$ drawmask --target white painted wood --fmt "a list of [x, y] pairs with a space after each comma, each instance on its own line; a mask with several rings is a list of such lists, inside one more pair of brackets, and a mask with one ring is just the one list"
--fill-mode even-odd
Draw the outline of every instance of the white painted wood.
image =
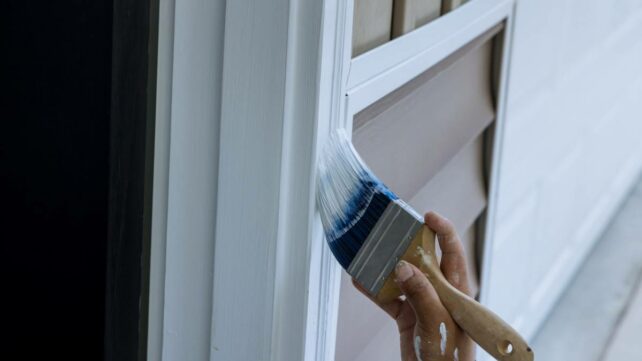
[[[351, 19], [351, 3], [304, 1], [282, 1], [280, 6], [237, 1], [226, 7], [224, 2], [162, 2], [159, 56], [158, 119], [156, 153], [152, 274], [149, 360], [260, 359], [283, 360], [331, 360], [334, 356], [339, 269], [324, 241], [314, 202], [317, 140], [339, 125], [350, 54], [350, 20], [338, 22], [331, 19]], [[217, 182], [219, 152], [219, 113], [223, 118], [219, 188]], [[228, 30], [225, 47], [226, 67], [222, 68], [224, 27]], [[215, 202], [220, 208], [220, 229], [216, 230]], [[244, 30], [248, 24], [256, 25], [251, 33]], [[220, 104], [222, 86], [227, 91]]]
[[168, 182], [169, 178], [170, 127], [171, 119], [173, 61], [174, 29], [174, 0], [160, 0], [159, 5], [159, 22], [157, 72], [157, 85], [154, 154], [154, 166], [153, 185], [150, 260], [149, 303], [147, 353], [147, 360], [152, 361], [162, 360], [165, 278]]
[[[333, 350], [334, 338], [333, 317], [337, 317], [333, 307], [332, 291], [338, 281], [336, 263], [325, 242], [315, 203], [317, 155], [322, 144], [318, 140], [329, 127], [328, 112], [333, 106], [323, 101], [332, 99], [334, 82], [325, 82], [326, 77], [322, 42], [327, 36], [332, 22], [323, 25], [322, 18], [329, 4], [313, 0], [291, 2], [289, 19], [285, 101], [278, 230], [276, 249], [275, 290], [274, 298], [271, 360], [327, 360]], [[347, 61], [350, 52], [341, 54]], [[331, 338], [331, 343], [326, 342], [329, 334]], [[334, 59], [333, 53], [327, 59]], [[335, 78], [330, 74], [329, 79]]]
[[[336, 286], [338, 282], [338, 266], [325, 245], [314, 203], [317, 147], [336, 121], [332, 115], [339, 114], [340, 88], [345, 77], [334, 71], [350, 59], [349, 31], [342, 30], [339, 39], [337, 29], [352, 25], [349, 21], [333, 24], [333, 14], [349, 15], [351, 10], [344, 4], [308, 0], [267, 3], [241, 0], [227, 3], [225, 53], [222, 108], [218, 211], [214, 275], [211, 360], [331, 360], [333, 355], [336, 314]], [[348, 45], [335, 53], [335, 41]]]
[[[224, 73], [220, 132], [221, 136], [216, 239], [214, 263], [212, 326], [210, 360], [255, 360], [268, 359], [272, 352], [273, 337], [272, 332], [276, 326], [273, 312], [276, 286], [279, 210], [286, 83], [287, 36], [289, 13], [288, 1], [263, 2], [236, 0], [227, 3], [225, 21]], [[301, 344], [293, 340], [293, 348]]]
[[167, 0], [160, 3], [158, 88], [155, 156], [150, 295], [150, 307], [149, 360], [205, 360], [209, 358], [212, 293], [212, 277], [218, 161], [219, 122], [222, 64], [223, 31], [225, 0], [176, 2]]
[[[318, 108], [317, 153], [330, 131], [337, 128], [352, 129], [351, 119], [345, 117], [345, 89], [351, 60], [353, 17], [353, 1], [325, 0], [323, 10], [322, 40], [320, 44], [319, 99]], [[339, 295], [341, 268], [326, 244], [319, 218], [315, 212], [314, 229], [312, 243], [310, 269], [310, 298], [307, 323], [309, 325], [306, 346], [305, 360], [326, 361], [334, 361], [337, 332], [337, 321], [339, 309]]]
[[163, 359], [186, 359], [203, 360], [208, 358], [210, 339], [209, 335], [212, 298], [212, 261], [214, 246], [218, 169], [219, 121], [222, 67], [223, 29], [225, 1], [183, 1], [175, 3], [174, 46], [172, 96], [172, 114], [170, 148], [170, 166], [167, 238]]
[[455, 12], [442, 17], [404, 36], [379, 47], [353, 60], [347, 86], [350, 99], [349, 112], [356, 113], [415, 77], [490, 28], [502, 21], [512, 9], [512, 0], [476, 0]]

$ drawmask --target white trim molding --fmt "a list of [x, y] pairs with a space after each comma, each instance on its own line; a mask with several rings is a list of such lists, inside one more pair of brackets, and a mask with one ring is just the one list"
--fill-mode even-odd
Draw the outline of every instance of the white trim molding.
[[158, 51], [156, 127], [154, 170], [148, 351], [148, 360], [205, 360], [209, 359], [212, 297], [212, 270], [213, 266], [218, 172], [219, 126], [225, 0], [202, 1], [190, 0], [186, 1], [160, 0]]
[[250, 0], [228, 1], [226, 12], [223, 89], [221, 119], [221, 137], [216, 238], [214, 262], [211, 360], [257, 360], [292, 361], [325, 359], [335, 340], [316, 337], [326, 333], [331, 313], [337, 307], [328, 306], [328, 289], [337, 289], [323, 277], [329, 255], [325, 248], [314, 206], [314, 181], [320, 118], [319, 114], [326, 106], [319, 106], [321, 73], [321, 40], [327, 34], [322, 30], [323, 8], [333, 1], [301, 0], [262, 2]]
[[[329, 132], [339, 127], [351, 131], [354, 114], [443, 59], [491, 27], [511, 16], [513, 0], [476, 0], [449, 15], [396, 40], [352, 60], [351, 55], [353, 1], [329, 0], [277, 0], [270, 2], [242, 0], [212, 2], [161, 0], [161, 30], [165, 21], [173, 27], [161, 33], [159, 48], [159, 81], [152, 259], [152, 297], [157, 297], [150, 306], [149, 360], [211, 360], [334, 361], [341, 270], [325, 243], [315, 204], [315, 177], [318, 153]], [[445, 32], [451, 36], [420, 43], [408, 40], [420, 35], [437, 36]], [[500, 92], [500, 110], [505, 96]], [[506, 49], [501, 60], [508, 61]], [[506, 84], [504, 71], [501, 84]]]
[[513, 0], [475, 0], [458, 9], [443, 16], [401, 37], [376, 48], [352, 60], [347, 87], [350, 100], [349, 112], [355, 114], [370, 105], [438, 63], [471, 41], [507, 18], [512, 11]]

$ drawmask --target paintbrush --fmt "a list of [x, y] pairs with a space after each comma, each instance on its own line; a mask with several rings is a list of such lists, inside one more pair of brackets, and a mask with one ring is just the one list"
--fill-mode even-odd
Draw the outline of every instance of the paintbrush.
[[394, 281], [393, 269], [400, 260], [404, 260], [420, 268], [434, 287], [441, 301], [456, 323], [478, 344], [487, 352], [500, 361], [533, 361], [534, 354], [523, 338], [509, 325], [494, 313], [451, 285], [442, 274], [435, 252], [435, 235], [423, 222], [423, 218], [382, 183], [363, 162], [344, 132], [336, 131], [330, 137], [320, 158], [317, 185], [317, 201], [327, 242], [336, 259], [342, 266], [368, 294], [382, 303], [387, 303], [400, 296], [401, 292]]

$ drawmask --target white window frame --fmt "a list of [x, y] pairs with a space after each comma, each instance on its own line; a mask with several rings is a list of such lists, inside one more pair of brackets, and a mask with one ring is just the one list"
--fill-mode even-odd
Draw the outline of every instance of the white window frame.
[[[489, 199], [485, 220], [483, 260], [481, 275], [480, 302], [487, 303], [491, 290], [487, 287], [490, 283], [493, 246], [495, 231], [498, 179], [505, 114], [513, 20], [515, 4], [514, 0], [473, 0], [457, 10], [403, 36], [352, 59], [351, 55], [352, 1], [347, 1], [343, 11], [344, 16], [337, 17], [345, 23], [336, 25], [337, 39], [343, 39], [343, 44], [335, 43], [335, 53], [343, 54], [336, 78], [342, 79], [341, 83], [334, 87], [340, 90], [333, 107], [341, 110], [335, 125], [344, 128], [350, 132], [352, 128], [352, 120], [357, 113], [435, 65], [466, 44], [498, 24], [504, 22], [503, 45], [500, 56], [497, 102], [497, 114], [495, 124], [495, 140], [492, 151], [492, 168], [490, 172]], [[326, 298], [333, 300], [332, 305], [338, 304], [339, 290], [336, 286]], [[478, 355], [480, 360], [493, 359], [480, 349]], [[327, 266], [328, 272], [326, 278], [334, 281], [335, 273]], [[320, 360], [327, 361], [334, 360], [334, 345], [331, 354]], [[332, 326], [336, 325], [336, 320], [332, 320]], [[335, 335], [333, 327], [331, 336]]]
[[[352, 129], [353, 115], [432, 66], [501, 21], [506, 23], [496, 129], [497, 140], [501, 140], [514, 0], [473, 0], [463, 7], [416, 30], [352, 60], [351, 55], [352, 1], [330, 0], [221, 0], [212, 2], [161, 0], [153, 226], [148, 360], [217, 360], [334, 361], [340, 278], [340, 269], [324, 240], [314, 201], [317, 154], [327, 135], [334, 128]], [[494, 231], [496, 182], [491, 181], [484, 258], [490, 260]], [[492, 179], [496, 179], [499, 162], [493, 162]], [[501, 141], [495, 142], [494, 155], [499, 157]], [[492, 275], [483, 267], [482, 283]], [[221, 69], [222, 79], [209, 72]]]

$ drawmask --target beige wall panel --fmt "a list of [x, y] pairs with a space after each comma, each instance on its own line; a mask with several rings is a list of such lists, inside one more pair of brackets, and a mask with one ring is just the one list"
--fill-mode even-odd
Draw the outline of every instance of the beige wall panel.
[[464, 231], [470, 227], [486, 207], [487, 201], [486, 187], [483, 175], [483, 136], [480, 137], [461, 151], [426, 184], [409, 200], [409, 204], [420, 213], [432, 210], [438, 212], [451, 220], [460, 233]]
[[471, 289], [475, 295], [479, 287], [475, 247], [476, 235], [476, 222], [487, 207], [487, 190], [484, 175], [484, 135], [482, 135], [464, 149], [418, 192], [409, 202], [415, 209], [421, 213], [432, 210], [443, 215], [453, 222], [460, 236], [466, 250], [468, 268], [470, 272], [470, 281]]
[[491, 41], [471, 51], [439, 73], [422, 75], [355, 117], [354, 145], [370, 168], [395, 192], [403, 199], [410, 200], [431, 179], [464, 147], [477, 137], [492, 121], [495, 115], [490, 83]]

